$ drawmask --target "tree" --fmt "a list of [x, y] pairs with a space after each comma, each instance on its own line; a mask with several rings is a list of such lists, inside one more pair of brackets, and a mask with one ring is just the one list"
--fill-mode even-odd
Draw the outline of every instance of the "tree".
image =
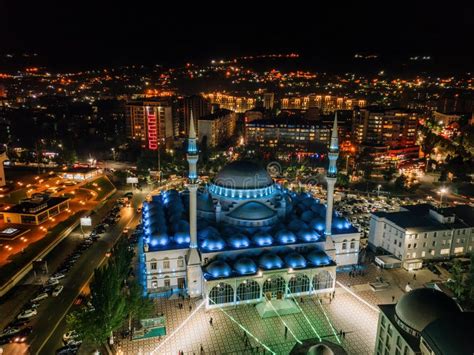
[[406, 177], [403, 175], [401, 175], [395, 179], [395, 188], [398, 190], [403, 190], [405, 189]]
[[128, 324], [129, 331], [133, 330], [132, 329], [132, 320], [138, 318], [143, 318], [149, 316], [153, 312], [154, 308], [153, 303], [151, 299], [145, 297], [142, 286], [136, 280], [132, 280], [128, 285], [127, 302]]
[[470, 264], [468, 272], [467, 280], [468, 298], [469, 302], [471, 306], [474, 306], [474, 253], [471, 253], [470, 258]]
[[463, 300], [465, 296], [466, 286], [464, 280], [464, 274], [463, 276], [461, 261], [458, 259], [456, 259], [453, 264], [451, 271], [451, 279], [448, 283], [448, 286], [459, 300]]
[[339, 173], [338, 172], [337, 178], [337, 182], [336, 184], [341, 187], [348, 187], [349, 185], [349, 176], [345, 174]]

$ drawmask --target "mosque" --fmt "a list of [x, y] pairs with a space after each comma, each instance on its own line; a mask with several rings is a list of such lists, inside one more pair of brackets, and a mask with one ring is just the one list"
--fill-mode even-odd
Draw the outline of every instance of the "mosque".
[[144, 231], [140, 246], [141, 271], [145, 288], [150, 296], [165, 297], [177, 292], [185, 292], [191, 297], [203, 297], [208, 308], [253, 303], [259, 303], [263, 300], [283, 300], [307, 294], [328, 294], [334, 291], [337, 266], [357, 264], [360, 234], [357, 229], [333, 211], [333, 196], [337, 173], [336, 162], [339, 152], [336, 116], [333, 126], [329, 151], [329, 166], [327, 176], [327, 200], [325, 205], [308, 194], [290, 191], [275, 183], [265, 169], [253, 161], [233, 161], [223, 168], [209, 185], [200, 187], [197, 172], [198, 152], [193, 118], [190, 122], [187, 158], [189, 167], [187, 191], [168, 190], [152, 197], [150, 201], [145, 203], [142, 212]]

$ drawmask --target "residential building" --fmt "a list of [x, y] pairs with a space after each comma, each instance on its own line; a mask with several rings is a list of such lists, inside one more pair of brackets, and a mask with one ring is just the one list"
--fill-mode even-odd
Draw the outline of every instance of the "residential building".
[[126, 107], [126, 128], [127, 138], [139, 143], [142, 149], [157, 150], [159, 145], [172, 146], [174, 137], [172, 110], [172, 104], [170, 99], [152, 99], [132, 101], [127, 102]]
[[202, 117], [198, 119], [198, 133], [199, 139], [202, 143], [204, 137], [206, 137], [208, 147], [215, 147], [228, 141], [235, 133], [237, 120], [237, 116], [235, 112], [226, 109], [222, 109], [210, 114]]
[[293, 109], [306, 110], [310, 108], [318, 108], [323, 114], [331, 113], [337, 110], [353, 110], [356, 106], [361, 107], [365, 107], [367, 103], [365, 99], [354, 99], [343, 97], [339, 97], [331, 95], [323, 95], [311, 94], [306, 96], [297, 96], [285, 97], [281, 99], [281, 109]]
[[445, 259], [458, 255], [462, 255], [473, 251], [474, 243], [474, 208], [467, 205], [460, 205], [455, 207], [437, 208], [428, 204], [405, 206], [398, 212], [376, 212], [371, 214], [369, 236], [369, 246], [374, 250], [380, 248], [401, 260], [404, 268], [409, 270], [422, 268], [423, 261], [433, 259]]
[[263, 106], [265, 110], [271, 110], [274, 108], [274, 104], [275, 94], [273, 93], [264, 93], [263, 96]]

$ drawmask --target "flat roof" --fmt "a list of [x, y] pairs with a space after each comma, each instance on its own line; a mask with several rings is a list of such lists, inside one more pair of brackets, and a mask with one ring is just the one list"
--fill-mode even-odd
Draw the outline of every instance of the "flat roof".
[[[50, 198], [43, 200], [40, 202], [26, 201], [16, 205], [12, 207], [7, 211], [3, 211], [3, 213], [15, 213], [22, 214], [37, 215], [58, 205], [70, 199], [66, 197], [50, 197]], [[34, 212], [30, 212], [30, 209], [33, 209], [44, 204], [44, 207]]]

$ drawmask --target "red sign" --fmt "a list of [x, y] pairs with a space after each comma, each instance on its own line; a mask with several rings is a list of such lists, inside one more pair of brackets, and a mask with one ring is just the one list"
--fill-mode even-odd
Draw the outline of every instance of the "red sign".
[[150, 107], [147, 107], [147, 117], [148, 139], [148, 148], [151, 150], [157, 150], [158, 148], [157, 123], [157, 119], [156, 115]]

